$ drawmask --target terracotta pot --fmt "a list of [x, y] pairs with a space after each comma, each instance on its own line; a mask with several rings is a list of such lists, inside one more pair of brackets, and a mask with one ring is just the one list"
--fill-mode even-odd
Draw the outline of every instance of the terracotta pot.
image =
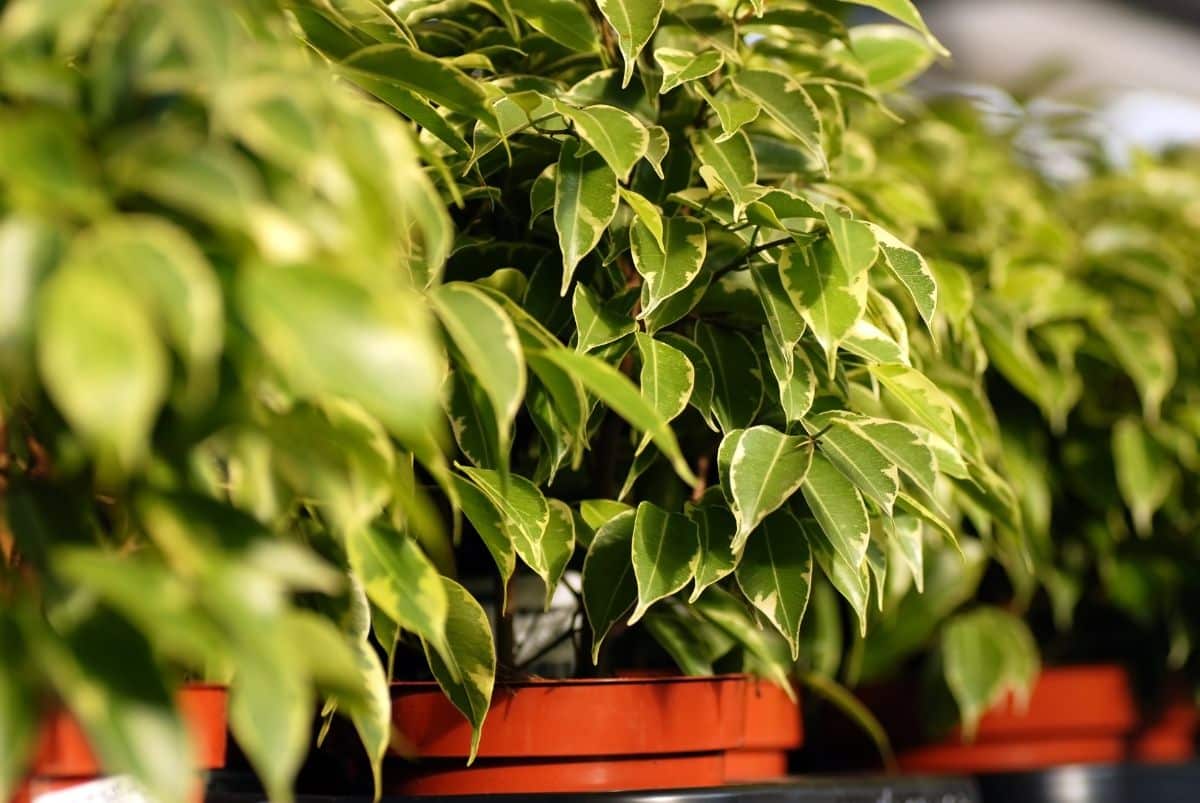
[[747, 682], [742, 746], [727, 752], [725, 760], [726, 781], [735, 783], [761, 781], [785, 777], [788, 773], [788, 753], [800, 748], [803, 743], [803, 719], [798, 697], [793, 701], [781, 687], [769, 681], [751, 678]]
[[1027, 708], [1019, 711], [1010, 698], [983, 715], [975, 741], [964, 744], [957, 730], [941, 743], [910, 746], [898, 752], [899, 765], [906, 771], [928, 773], [966, 773], [1024, 771], [1065, 764], [1120, 762], [1126, 758], [1129, 741], [1139, 717], [1126, 670], [1118, 665], [1089, 665], [1045, 669], [1036, 683]]
[[384, 779], [387, 794], [428, 795], [565, 792], [718, 786], [725, 780], [725, 751], [740, 746], [746, 695], [746, 677], [733, 675], [709, 678], [657, 677], [522, 682], [497, 688], [483, 728], [477, 759], [470, 768], [465, 765], [472, 733], [467, 723], [434, 683], [405, 683], [392, 685], [393, 721], [414, 761], [390, 763]]
[[1133, 759], [1145, 763], [1182, 763], [1194, 759], [1198, 719], [1200, 719], [1194, 699], [1183, 688], [1175, 687], [1169, 690], [1165, 706], [1144, 719], [1143, 725], [1133, 739], [1129, 752]]
[[[42, 722], [30, 777], [24, 786], [19, 788], [13, 803], [27, 803], [40, 795], [93, 781], [102, 777], [102, 770], [81, 726], [69, 712], [60, 709], [46, 717]], [[178, 703], [195, 748], [195, 764], [200, 771], [224, 767], [227, 745], [227, 689], [224, 685], [190, 684], [179, 693]], [[195, 800], [203, 800], [203, 785], [198, 778]]]

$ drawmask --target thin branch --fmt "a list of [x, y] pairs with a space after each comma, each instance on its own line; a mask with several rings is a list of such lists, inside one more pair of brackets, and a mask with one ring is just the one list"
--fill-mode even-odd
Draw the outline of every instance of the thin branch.
[[749, 260], [755, 255], [779, 246], [794, 243], [792, 238], [788, 237], [762, 243], [750, 248], [726, 265], [718, 269], [714, 274], [713, 281], [718, 280], [727, 273], [748, 267]]

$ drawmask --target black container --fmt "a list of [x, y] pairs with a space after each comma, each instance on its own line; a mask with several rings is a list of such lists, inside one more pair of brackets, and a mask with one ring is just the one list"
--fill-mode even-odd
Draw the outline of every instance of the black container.
[[[896, 803], [982, 803], [977, 786], [971, 779], [953, 778], [899, 777], [877, 777], [802, 778], [783, 783], [698, 789], [574, 794], [462, 796], [406, 798], [385, 796], [380, 803], [502, 803], [506, 801], [528, 803], [878, 803], [889, 801]], [[211, 784], [206, 803], [265, 803], [265, 798], [260, 794], [233, 791], [230, 784]], [[297, 796], [296, 803], [371, 803], [367, 797]]]
[[1178, 765], [1087, 765], [1059, 767], [1045, 771], [983, 775], [978, 780], [983, 803], [1162, 803], [1180, 803], [1184, 801], [1200, 801], [1200, 763]]

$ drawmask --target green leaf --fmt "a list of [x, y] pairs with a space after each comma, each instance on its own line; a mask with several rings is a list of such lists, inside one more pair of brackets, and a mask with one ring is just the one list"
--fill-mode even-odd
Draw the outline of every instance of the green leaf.
[[851, 567], [856, 569], [863, 564], [870, 535], [870, 527], [866, 509], [858, 490], [833, 464], [825, 455], [818, 451], [812, 455], [811, 464], [802, 484], [802, 492], [810, 510], [838, 555]]
[[446, 411], [455, 440], [464, 456], [473, 463], [481, 467], [507, 471], [507, 456], [509, 444], [501, 442], [497, 424], [498, 415], [492, 410], [491, 404], [478, 385], [471, 383], [463, 371], [453, 371], [449, 378], [449, 393], [446, 399]]
[[0, 799], [10, 800], [14, 798], [17, 786], [23, 779], [36, 744], [39, 723], [36, 702], [36, 690], [27, 651], [15, 622], [6, 610], [0, 617], [0, 650], [9, 658], [0, 663], [0, 742], [6, 746], [0, 757]]
[[761, 425], [747, 429], [741, 433], [729, 462], [729, 485], [732, 495], [731, 505], [738, 524], [732, 547], [735, 554], [741, 551], [751, 533], [765, 517], [782, 505], [802, 486], [813, 458], [813, 444], [807, 437], [786, 435], [768, 426]]
[[768, 678], [786, 690], [791, 690], [790, 680], [791, 666], [781, 662], [762, 628], [753, 620], [741, 602], [731, 594], [718, 586], [712, 586], [693, 604], [694, 610], [744, 647], [749, 654], [759, 661]]
[[600, 359], [563, 349], [544, 352], [545, 357], [579, 380], [586, 388], [631, 425], [647, 433], [655, 444], [671, 462], [677, 475], [689, 485], [694, 485], [696, 480], [681, 452], [673, 430], [642, 397], [637, 388], [625, 375]]
[[[714, 674], [713, 662], [715, 653], [724, 647], [726, 651], [733, 646], [732, 640], [681, 605], [673, 605], [666, 610], [661, 606], [650, 612], [643, 619], [644, 628], [664, 649], [685, 675], [696, 676], [708, 676]], [[715, 632], [718, 636], [716, 644], [712, 638], [705, 638]]]
[[563, 258], [563, 275], [561, 294], [566, 295], [575, 269], [580, 260], [595, 248], [617, 211], [619, 195], [617, 177], [602, 156], [594, 151], [578, 156], [582, 143], [568, 139], [563, 142], [555, 177], [554, 219]]
[[685, 83], [706, 77], [720, 69], [724, 63], [724, 56], [720, 51], [710, 50], [698, 53], [672, 48], [657, 48], [653, 57], [663, 71], [663, 80], [659, 90], [659, 94], [664, 94]]
[[909, 356], [905, 345], [898, 342], [869, 320], [864, 318], [859, 320], [841, 342], [841, 348], [869, 362], [882, 363], [895, 363], [910, 365]]
[[867, 628], [867, 613], [870, 589], [867, 567], [864, 560], [856, 567], [848, 562], [832, 543], [827, 531], [814, 520], [801, 517], [800, 522], [814, 558], [832, 585], [846, 600], [858, 618], [860, 636], [865, 636]]
[[785, 351], [780, 345], [770, 330], [764, 327], [764, 341], [771, 370], [777, 381], [781, 409], [786, 421], [801, 421], [809, 411], [814, 401], [817, 387], [817, 377], [809, 359], [802, 347], [794, 346]]
[[657, 340], [665, 343], [683, 353], [693, 368], [694, 380], [689, 402], [705, 419], [711, 428], [716, 431], [717, 427], [712, 418], [712, 413], [715, 383], [713, 370], [705, 354], [694, 341], [679, 333], [673, 332], [665, 332], [656, 336]]
[[663, 10], [663, 0], [597, 0], [597, 4], [602, 14], [618, 35], [618, 43], [624, 59], [624, 68], [622, 86], [628, 86], [639, 54], [652, 37], [658, 25], [659, 18]]
[[583, 500], [580, 504], [580, 514], [585, 524], [594, 529], [598, 529], [611, 520], [622, 513], [634, 510], [630, 505], [615, 500], [605, 499]]
[[722, 128], [722, 134], [717, 137], [717, 141], [723, 141], [733, 136], [745, 126], [755, 121], [761, 112], [761, 106], [756, 100], [744, 97], [736, 92], [730, 84], [725, 84], [714, 94], [709, 94], [702, 83], [697, 83], [694, 88], [717, 114]]
[[950, 55], [943, 45], [936, 39], [926, 25], [912, 0], [841, 0], [841, 2], [874, 8], [910, 26], [924, 35], [926, 40], [938, 55], [945, 57]]
[[557, 112], [572, 123], [580, 137], [601, 155], [620, 181], [627, 182], [632, 169], [647, 152], [650, 136], [645, 127], [631, 114], [614, 106], [604, 105], [594, 105], [578, 108], [556, 101], [553, 106]]
[[399, 532], [379, 526], [371, 526], [347, 536], [346, 547], [349, 564], [370, 600], [403, 629], [416, 634], [442, 652], [447, 649], [446, 626], [449, 604], [436, 569], [412, 539]]
[[811, 239], [809, 232], [812, 222], [823, 219], [823, 215], [806, 198], [784, 189], [772, 188], [762, 193], [747, 208], [747, 218], [757, 225], [791, 233], [798, 244], [802, 245]]
[[[563, 545], [546, 543], [551, 521], [551, 509], [548, 501], [539, 488], [527, 479], [515, 474], [508, 477], [507, 481], [496, 471], [459, 466], [463, 472], [488, 499], [501, 515], [502, 527], [509, 537], [518, 555], [548, 586], [552, 579], [552, 559], [556, 562]], [[556, 524], [556, 534], [561, 542], [562, 530]]]
[[1019, 698], [1027, 700], [1039, 670], [1037, 647], [1032, 635], [1022, 621], [1001, 609], [984, 607], [953, 617], [942, 629], [941, 653], [944, 676], [960, 710], [964, 735], [967, 740], [973, 739], [980, 719], [985, 712], [1010, 692], [1016, 693]]
[[[820, 451], [868, 498], [875, 502], [890, 517], [896, 497], [900, 489], [898, 465], [888, 458], [868, 435], [843, 419], [839, 419], [837, 424], [820, 436]], [[918, 450], [922, 447], [914, 445], [911, 449]], [[932, 459], [926, 448], [925, 455]]]
[[516, 557], [512, 539], [505, 530], [503, 517], [487, 496], [472, 483], [461, 476], [453, 475], [453, 481], [459, 497], [460, 508], [475, 529], [496, 564], [501, 582], [501, 587], [507, 589], [507, 584], [515, 569]]
[[515, 326], [500, 306], [484, 293], [466, 283], [454, 282], [439, 287], [429, 295], [433, 307], [475, 382], [487, 396], [495, 416], [499, 443], [504, 447], [509, 443], [511, 428], [525, 394], [526, 372], [523, 354]]
[[755, 155], [747, 135], [739, 130], [723, 141], [718, 141], [707, 131], [696, 132], [692, 141], [696, 155], [702, 163], [701, 176], [711, 188], [724, 190], [734, 202], [734, 217], [739, 218], [746, 207], [758, 197], [759, 191], [756, 187], [758, 167]]
[[444, 368], [426, 316], [415, 295], [402, 290], [372, 291], [335, 274], [307, 266], [272, 268], [259, 266], [242, 271], [237, 288], [239, 308], [255, 339], [295, 393], [308, 397], [339, 396], [356, 401], [399, 437], [424, 437], [439, 421], [439, 397]]
[[959, 440], [955, 421], [954, 404], [950, 397], [919, 371], [904, 365], [892, 364], [867, 365], [870, 372], [883, 385], [900, 408], [908, 413], [912, 419], [949, 444], [956, 445]]
[[826, 204], [822, 209], [824, 219], [829, 229], [830, 236], [839, 259], [851, 277], [856, 277], [867, 270], [874, 264], [880, 247], [877, 243], [873, 227], [869, 224], [855, 219], [832, 204]]
[[647, 130], [650, 137], [645, 158], [659, 179], [664, 179], [663, 162], [668, 154], [670, 146], [670, 135], [664, 127], [657, 125], [648, 125]]
[[665, 220], [664, 237], [666, 248], [662, 249], [650, 229], [639, 221], [630, 226], [630, 243], [635, 267], [645, 280], [642, 310], [638, 318], [645, 318], [653, 312], [665, 301], [689, 286], [699, 274], [706, 255], [707, 247], [704, 225], [693, 217], [670, 217]]
[[389, 80], [349, 69], [346, 73], [349, 80], [427, 130], [459, 154], [470, 154], [471, 148], [457, 128], [446, 120], [426, 99]]
[[713, 371], [714, 385], [713, 411], [723, 432], [729, 433], [733, 430], [749, 426], [757, 416], [763, 400], [762, 382], [764, 377], [758, 357], [750, 343], [743, 334], [702, 323], [697, 325], [695, 335], [696, 343], [704, 353]]
[[[156, 663], [152, 649], [139, 632], [111, 613], [96, 609], [78, 612], [70, 626], [53, 629], [41, 623], [23, 629], [39, 670], [81, 726], [101, 766], [109, 773], [129, 775], [157, 800], [185, 800], [191, 791], [192, 763], [187, 730], [176, 709], [162, 670]], [[294, 749], [287, 755], [276, 755], [271, 766], [255, 764], [265, 785], [286, 774], [289, 780], [299, 763]], [[230, 712], [232, 722], [242, 682], [240, 677], [233, 685]], [[268, 788], [282, 801], [290, 797], [290, 786], [272, 785]], [[275, 691], [289, 690], [285, 677]], [[259, 757], [247, 747], [246, 753], [253, 758]], [[288, 701], [282, 701], [278, 707], [286, 710]], [[285, 675], [297, 674], [283, 669]]]
[[807, 605], [812, 582], [813, 560], [806, 538], [797, 520], [790, 510], [784, 508], [773, 513], [764, 520], [747, 543], [736, 570], [737, 583], [751, 604], [763, 614], [785, 638], [791, 648], [793, 660], [799, 660], [800, 628]]
[[851, 50], [866, 72], [868, 85], [882, 91], [895, 90], [907, 84], [926, 70], [934, 61], [935, 55], [927, 41], [909, 29], [887, 24], [873, 24], [853, 27], [850, 31]]
[[636, 509], [632, 542], [632, 562], [637, 588], [637, 604], [628, 621], [630, 625], [636, 623], [646, 612], [652, 604], [684, 588], [692, 579], [700, 557], [697, 525], [684, 515], [670, 513], [648, 502], [642, 502]]
[[926, 326], [932, 326], [932, 319], [937, 307], [938, 289], [933, 272], [920, 254], [880, 227], [869, 225], [878, 241], [885, 262], [896, 277], [908, 290]]
[[597, 33], [593, 23], [583, 7], [572, 0], [507, 0], [513, 11], [523, 21], [565, 47], [581, 52], [594, 52], [597, 47]]
[[590, 351], [611, 344], [632, 333], [637, 329], [636, 322], [629, 314], [629, 304], [621, 296], [603, 304], [590, 289], [581, 283], [576, 285], [572, 300], [572, 306], [577, 332], [576, 349], [583, 352]]
[[543, 550], [545, 554], [548, 572], [545, 579], [546, 593], [544, 606], [547, 611], [569, 561], [574, 552], [576, 541], [575, 519], [569, 505], [557, 499], [549, 499], [550, 517], [543, 542]]
[[144, 309], [151, 313], [165, 336], [174, 346], [191, 372], [187, 400], [192, 403], [205, 400], [216, 387], [215, 364], [222, 346], [223, 320], [221, 289], [216, 276], [205, 257], [184, 231], [156, 218], [130, 216], [108, 220], [75, 240], [69, 259], [70, 263], [87, 264], [116, 278], [140, 298]]
[[780, 125], [790, 133], [803, 148], [825, 171], [828, 167], [826, 157], [821, 145], [823, 135], [819, 111], [804, 87], [785, 74], [771, 70], [752, 69], [739, 71], [732, 78], [733, 84], [741, 94], [755, 101]]
[[620, 193], [622, 198], [634, 212], [640, 223], [651, 233], [659, 250], [666, 252], [666, 242], [664, 238], [664, 226], [661, 211], [657, 206], [640, 194], [621, 186]]
[[923, 592], [924, 580], [924, 527], [920, 518], [908, 515], [899, 515], [884, 519], [884, 528], [897, 552], [909, 569], [918, 593]]
[[696, 372], [687, 356], [677, 349], [640, 332], [635, 335], [641, 361], [640, 383], [642, 394], [663, 421], [671, 421], [684, 411], [689, 403], [695, 383]]
[[828, 368], [831, 374], [835, 363], [837, 347], [866, 311], [868, 283], [866, 272], [852, 276], [838, 257], [836, 251], [827, 239], [809, 248], [793, 248], [784, 251], [780, 258], [779, 267], [784, 286], [826, 353]]
[[339, 698], [338, 702], [345, 710], [353, 723], [370, 761], [374, 785], [374, 792], [377, 797], [382, 794], [382, 765], [390, 745], [391, 731], [392, 702], [389, 687], [389, 677], [374, 647], [366, 640], [366, 634], [353, 644], [353, 654], [363, 687], [360, 694], [351, 699]]
[[1091, 323], [1108, 344], [1118, 362], [1133, 381], [1141, 397], [1144, 416], [1151, 424], [1158, 420], [1163, 400], [1175, 384], [1177, 377], [1177, 368], [1175, 352], [1170, 336], [1162, 320], [1153, 318], [1135, 318], [1105, 314], [1093, 316]]
[[842, 429], [863, 439], [906, 475], [928, 496], [933, 496], [936, 476], [936, 465], [933, 453], [921, 434], [909, 426], [898, 422], [839, 413], [835, 413], [822, 419], [821, 423], [830, 422], [835, 426], [831, 431]]
[[723, 505], [702, 502], [698, 505], [689, 505], [684, 513], [696, 524], [699, 547], [699, 559], [695, 565], [693, 590], [688, 601], [693, 602], [711, 585], [733, 572], [737, 564], [737, 559], [732, 549], [732, 544], [736, 529], [736, 522], [730, 510]]
[[70, 424], [97, 453], [102, 471], [109, 474], [130, 472], [145, 457], [152, 428], [167, 391], [169, 372], [168, 358], [151, 319], [136, 294], [101, 266], [69, 260], [50, 277], [41, 291], [36, 327], [38, 369], [50, 398]]
[[490, 621], [485, 611], [469, 592], [450, 578], [440, 577], [442, 592], [449, 603], [449, 615], [446, 622], [447, 650], [432, 650], [428, 642], [424, 643], [426, 657], [434, 677], [453, 704], [467, 719], [473, 729], [471, 746], [467, 762], [468, 766], [474, 761], [478, 748], [483, 724], [489, 710], [494, 687], [497, 662]]
[[593, 664], [598, 664], [600, 647], [613, 626], [638, 602], [638, 588], [631, 559], [636, 513], [632, 510], [626, 510], [609, 519], [596, 531], [584, 562], [582, 573], [582, 594], [585, 611], [593, 634], [592, 656]]
[[496, 131], [501, 131], [501, 125], [489, 102], [488, 94], [480, 83], [446, 61], [403, 44], [388, 43], [371, 46], [358, 51], [341, 62], [344, 69], [396, 84], [423, 98], [484, 123]]
[[793, 347], [798, 343], [806, 328], [805, 322], [786, 291], [778, 267], [770, 265], [752, 267], [750, 272], [772, 334], [789, 363]]
[[1118, 489], [1130, 511], [1138, 534], [1147, 537], [1152, 533], [1152, 520], [1156, 511], [1160, 509], [1169, 497], [1177, 475], [1177, 470], [1165, 451], [1151, 436], [1142, 423], [1135, 418], [1126, 417], [1117, 421], [1112, 430], [1112, 451]]

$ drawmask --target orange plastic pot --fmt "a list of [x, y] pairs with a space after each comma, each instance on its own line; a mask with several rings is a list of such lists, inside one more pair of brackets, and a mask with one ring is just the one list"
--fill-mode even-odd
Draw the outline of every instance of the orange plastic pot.
[[793, 701], [779, 685], [760, 679], [749, 679], [746, 684], [746, 696], [742, 745], [726, 753], [725, 763], [726, 781], [732, 783], [755, 782], [786, 777], [788, 769], [788, 754], [803, 745], [803, 719], [798, 697]]
[[1027, 707], [1019, 710], [1010, 698], [986, 713], [982, 719], [974, 742], [963, 743], [957, 730], [941, 743], [912, 746], [899, 752], [897, 757], [902, 770], [925, 773], [963, 773], [1025, 771], [1066, 764], [1120, 762], [1126, 758], [1130, 740], [1139, 719], [1127, 672], [1118, 665], [1088, 665], [1045, 669], [1037, 680]]
[[530, 681], [497, 688], [484, 725], [476, 762], [466, 767], [472, 731], [462, 716], [433, 683], [403, 683], [392, 686], [392, 718], [397, 731], [402, 735], [409, 762], [390, 762], [384, 783], [389, 794], [428, 795], [565, 792], [700, 787], [724, 783], [726, 751], [741, 745], [747, 679], [733, 675], [708, 678], [652, 677], [581, 680]]
[[[88, 742], [82, 727], [68, 711], [58, 709], [42, 721], [30, 776], [24, 786], [19, 788], [13, 803], [27, 803], [46, 793], [86, 783], [102, 777], [102, 769]], [[227, 747], [227, 688], [223, 686], [191, 683], [181, 691], [178, 698], [180, 709], [195, 748], [195, 765], [200, 771], [224, 767]], [[197, 779], [195, 801], [203, 800], [203, 784]]]
[[1130, 747], [1130, 754], [1133, 759], [1145, 763], [1181, 763], [1194, 759], [1197, 727], [1199, 717], [1195, 701], [1181, 688], [1172, 688], [1162, 709], [1144, 720], [1142, 727], [1135, 736]]

